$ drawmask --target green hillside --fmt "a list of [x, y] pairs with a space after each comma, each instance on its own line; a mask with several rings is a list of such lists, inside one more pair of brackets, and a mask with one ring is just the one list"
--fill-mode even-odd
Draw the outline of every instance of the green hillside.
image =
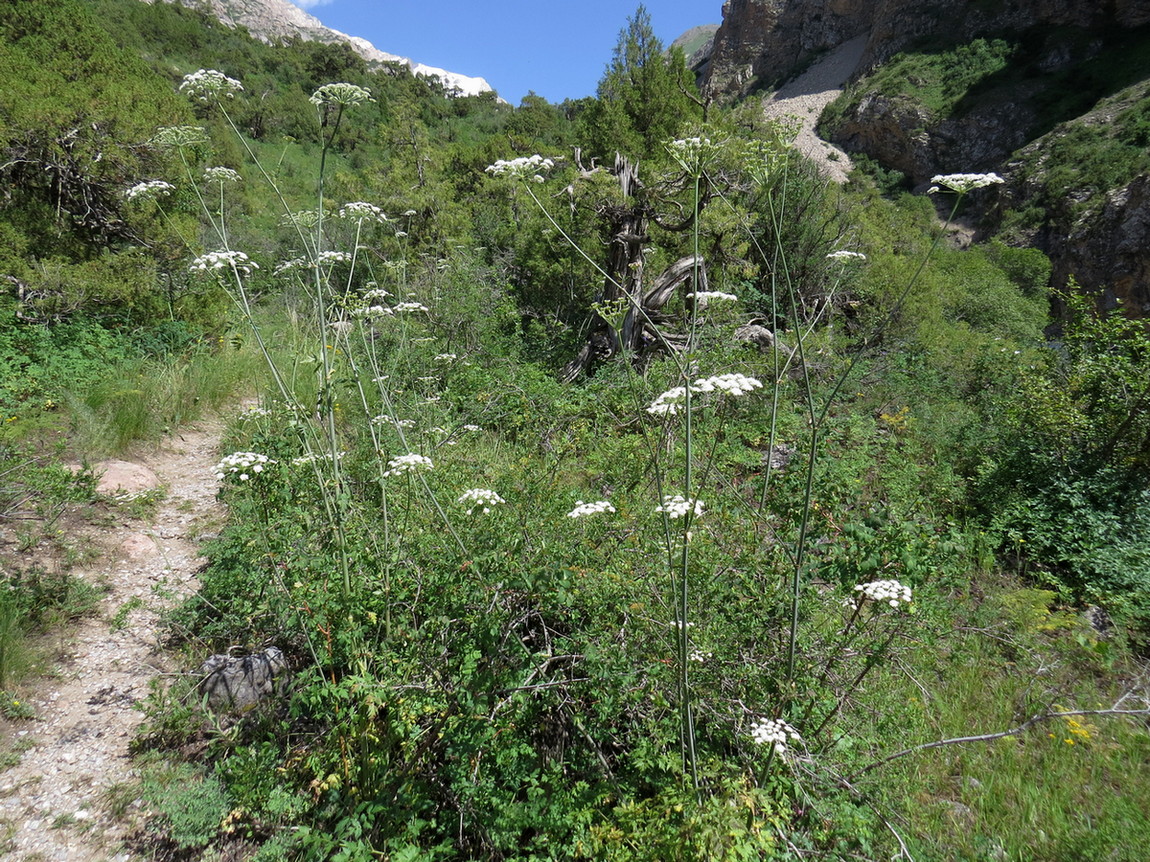
[[[168, 646], [187, 673], [157, 681], [135, 746], [142, 783], [117, 797], [144, 799], [127, 849], [140, 858], [289, 860], [1138, 859], [1150, 834], [1144, 661], [1150, 625], [1150, 337], [1141, 326], [1068, 295], [1060, 342], [1048, 342], [1051, 262], [1040, 252], [995, 241], [953, 248], [949, 223], [991, 178], [945, 178], [937, 198], [878, 187], [868, 179], [830, 187], [752, 103], [703, 114], [680, 52], [665, 54], [642, 7], [626, 21], [596, 97], [555, 106], [531, 95], [515, 108], [487, 97], [453, 99], [403, 67], [370, 68], [350, 50], [305, 42], [268, 46], [180, 6], [124, 0], [13, 0], [0, 20], [0, 364], [0, 528], [23, 532], [0, 556], [0, 733], [15, 732], [35, 676], [19, 671], [74, 582], [36, 569], [37, 543], [59, 541], [52, 514], [91, 499], [90, 480], [58, 465], [123, 452], [205, 412], [231, 418], [217, 470], [228, 522], [206, 545], [200, 592], [167, 616]], [[209, 698], [196, 669], [211, 654], [255, 655], [275, 646], [287, 666], [275, 696], [237, 711]], [[940, 84], [931, 104], [949, 112], [963, 99]]]

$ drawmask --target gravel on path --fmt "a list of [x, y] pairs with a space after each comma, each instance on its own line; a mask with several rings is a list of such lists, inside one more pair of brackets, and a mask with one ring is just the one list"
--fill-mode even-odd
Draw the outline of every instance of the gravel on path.
[[35, 719], [13, 723], [10, 739], [0, 739], [22, 755], [19, 764], [0, 773], [0, 857], [17, 862], [127, 862], [133, 857], [122, 848], [125, 826], [109, 811], [109, 796], [126, 792], [128, 807], [142, 804], [131, 796], [136, 776], [129, 758], [128, 745], [143, 716], [136, 706], [148, 695], [151, 681], [167, 669], [157, 644], [159, 613], [198, 589], [195, 574], [201, 565], [196, 538], [223, 518], [212, 470], [221, 431], [215, 423], [204, 423], [172, 437], [140, 462], [155, 473], [166, 495], [151, 518], [140, 522], [117, 512], [111, 524], [85, 528], [84, 540], [102, 550], [96, 562], [72, 573], [108, 587], [99, 616], [85, 621], [65, 636], [55, 674], [42, 682], [30, 703]]

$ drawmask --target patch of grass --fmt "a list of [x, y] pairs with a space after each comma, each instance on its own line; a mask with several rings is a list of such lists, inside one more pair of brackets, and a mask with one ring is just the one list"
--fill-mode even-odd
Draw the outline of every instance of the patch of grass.
[[109, 618], [109, 629], [114, 632], [120, 631], [126, 627], [128, 618], [132, 611], [146, 606], [144, 602], [139, 596], [134, 596], [120, 606], [114, 614]]
[[105, 591], [102, 587], [65, 572], [54, 572], [35, 565], [8, 575], [0, 589], [6, 589], [10, 594], [25, 629], [29, 631], [42, 631], [63, 623], [78, 620], [95, 612]]
[[[1150, 778], [1150, 738], [1142, 718], [1121, 716], [1077, 716], [1044, 720], [1019, 735], [948, 745], [911, 754], [852, 780], [857, 790], [873, 797], [898, 828], [916, 859], [1136, 859], [1150, 824], [1150, 802], [1140, 790]], [[868, 760], [859, 755], [868, 744], [888, 753], [928, 742], [997, 733], [1017, 727], [1033, 715], [1075, 708], [1108, 708], [1116, 702], [1139, 669], [1116, 643], [1100, 652], [1098, 638], [1080, 618], [1053, 603], [1054, 594], [1003, 583], [985, 598], [982, 608], [964, 620], [954, 621], [899, 671], [885, 676], [867, 693], [873, 708], [847, 716], [841, 754], [857, 769]]]
[[9, 747], [7, 751], [0, 753], [0, 772], [15, 767], [21, 762], [23, 754], [37, 745], [36, 740], [30, 737], [21, 737], [15, 739]]
[[0, 690], [0, 715], [11, 720], [20, 720], [31, 719], [35, 717], [35, 712], [26, 699], [22, 700], [17, 696], [6, 691]]
[[122, 492], [103, 498], [110, 504], [116, 507], [119, 512], [128, 518], [139, 520], [149, 520], [154, 516], [160, 504], [167, 496], [168, 491], [164, 488], [155, 488], [130, 493]]
[[122, 453], [140, 441], [153, 440], [184, 423], [216, 411], [224, 404], [264, 378], [263, 366], [252, 346], [244, 341], [226, 342], [222, 339], [215, 349], [200, 349], [190, 354], [128, 360], [113, 366], [103, 380], [83, 391], [65, 395], [73, 430], [73, 446], [90, 457]]
[[221, 826], [231, 807], [230, 798], [217, 778], [204, 774], [190, 765], [161, 762], [147, 767], [141, 779], [141, 790], [144, 798], [157, 814], [146, 828], [161, 841], [183, 852], [201, 850], [208, 847], [220, 834]]

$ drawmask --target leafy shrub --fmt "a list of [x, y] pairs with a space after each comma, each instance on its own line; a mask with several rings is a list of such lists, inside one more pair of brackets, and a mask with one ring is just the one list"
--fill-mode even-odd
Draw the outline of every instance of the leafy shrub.
[[1070, 599], [1100, 601], [1129, 614], [1138, 626], [1146, 626], [1150, 584], [1144, 563], [1150, 546], [1144, 525], [1150, 480], [1147, 365], [1150, 360], [1150, 340], [1141, 324], [1116, 314], [1104, 318], [1092, 309], [1089, 297], [1066, 295], [1070, 315], [1062, 342], [1044, 364], [1022, 375], [1020, 397], [1011, 400], [1009, 429], [1001, 446], [987, 459], [978, 498], [1003, 550], [1032, 565], [1034, 575], [1058, 585]]

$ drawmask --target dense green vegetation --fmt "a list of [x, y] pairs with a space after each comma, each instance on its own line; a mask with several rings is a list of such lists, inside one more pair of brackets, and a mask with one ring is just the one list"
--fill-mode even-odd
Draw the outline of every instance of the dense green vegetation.
[[[78, 152], [68, 184], [33, 183], [0, 203], [11, 295], [0, 304], [4, 426], [0, 517], [82, 499], [86, 484], [21, 459], [51, 425], [71, 428], [66, 446], [80, 453], [121, 449], [247, 387], [260, 403], [235, 415], [218, 468], [230, 519], [209, 550], [200, 593], [169, 617], [170, 642], [193, 669], [211, 652], [281, 648], [290, 668], [276, 697], [237, 716], [206, 708], [196, 675], [156, 690], [137, 746], [151, 813], [136, 838], [155, 858], [366, 859], [839, 859], [1139, 859], [1150, 829], [1143, 659], [1150, 618], [1148, 339], [1142, 327], [1074, 305], [1060, 344], [1046, 343], [1049, 261], [1003, 244], [949, 249], [932, 201], [907, 194], [887, 200], [866, 180], [830, 189], [750, 107], [703, 118], [677, 53], [664, 54], [642, 6], [625, 24], [596, 99], [556, 107], [532, 95], [516, 108], [486, 97], [455, 99], [399, 68], [370, 69], [346, 50], [303, 43], [265, 46], [181, 7], [122, 0], [57, 3], [16, 2], [0, 30], [4, 67], [45, 85], [0, 93], [5, 179], [34, 139], [44, 166]], [[0, 687], [19, 684], [4, 662], [24, 618], [60, 599], [17, 560], [0, 596]], [[109, 138], [68, 150], [62, 81], [79, 38], [92, 61], [83, 103]], [[964, 81], [933, 89], [940, 112], [1005, 56], [1002, 44], [973, 48]], [[561, 384], [561, 369], [590, 344], [586, 373]], [[78, 218], [78, 204], [99, 192], [96, 222]], [[751, 320], [762, 348], [733, 335]]]

